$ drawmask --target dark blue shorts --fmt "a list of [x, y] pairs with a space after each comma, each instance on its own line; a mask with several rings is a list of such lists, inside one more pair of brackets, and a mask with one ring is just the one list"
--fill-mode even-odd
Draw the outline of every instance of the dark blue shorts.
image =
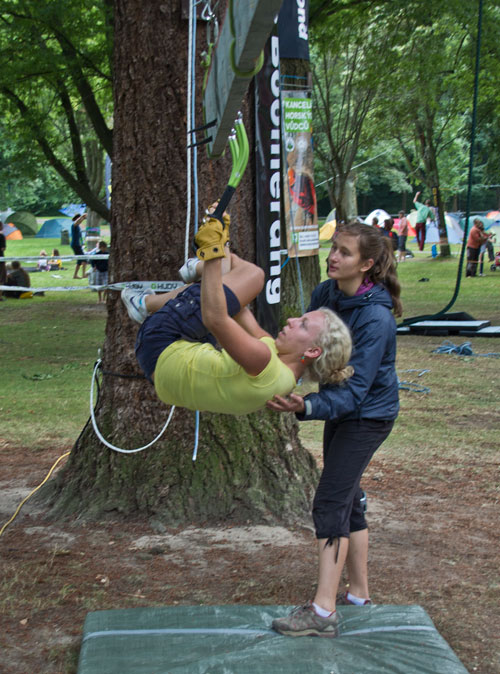
[[[137, 336], [135, 351], [140, 366], [149, 380], [154, 372], [158, 358], [164, 349], [174, 342], [180, 339], [197, 342], [208, 343], [215, 345], [216, 341], [212, 334], [208, 332], [202, 322], [201, 315], [201, 300], [200, 296], [201, 286], [198, 282], [189, 286], [181, 293], [169, 301], [160, 309], [149, 316], [142, 325]], [[230, 288], [224, 285], [228, 314], [233, 317], [241, 310], [239, 300]]]
[[[71, 247], [73, 251], [74, 255], [83, 255], [85, 254], [81, 245], [72, 245]], [[82, 265], [85, 261], [83, 260], [77, 260], [76, 262], [76, 266], [78, 266]]]

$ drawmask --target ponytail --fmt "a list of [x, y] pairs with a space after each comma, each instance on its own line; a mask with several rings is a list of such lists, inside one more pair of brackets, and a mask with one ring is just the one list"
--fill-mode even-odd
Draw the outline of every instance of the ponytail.
[[401, 316], [403, 309], [400, 298], [401, 288], [397, 275], [397, 264], [391, 241], [388, 237], [382, 235], [377, 228], [355, 221], [337, 227], [336, 233], [344, 233], [350, 236], [356, 236], [358, 239], [360, 255], [362, 260], [374, 259], [374, 265], [367, 271], [366, 276], [371, 282], [384, 285], [390, 293], [393, 304], [393, 311], [396, 316]]

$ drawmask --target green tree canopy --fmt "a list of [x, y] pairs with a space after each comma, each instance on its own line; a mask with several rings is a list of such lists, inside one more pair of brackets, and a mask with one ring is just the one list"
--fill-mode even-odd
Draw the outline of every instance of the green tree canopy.
[[104, 162], [104, 153], [112, 154], [112, 84], [110, 60], [111, 46], [111, 2], [107, 0], [93, 2], [86, 0], [53, 1], [49, 3], [41, 3], [34, 0], [3, 0], [0, 4], [0, 107], [4, 128], [16, 146], [17, 156], [30, 156], [24, 161], [26, 166], [35, 158], [55, 169], [65, 182], [92, 210], [109, 220], [109, 213], [101, 194], [93, 190], [85, 153], [85, 143], [91, 139], [98, 138]]

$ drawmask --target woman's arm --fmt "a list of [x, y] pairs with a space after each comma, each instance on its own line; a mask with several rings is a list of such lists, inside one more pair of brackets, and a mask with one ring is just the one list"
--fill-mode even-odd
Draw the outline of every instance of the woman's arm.
[[271, 335], [262, 328], [258, 323], [253, 314], [248, 306], [245, 306], [238, 314], [233, 317], [236, 322], [242, 327], [243, 327], [248, 334], [259, 339], [266, 336], [271, 338]]
[[216, 338], [219, 343], [228, 353], [248, 374], [255, 376], [264, 370], [271, 358], [271, 353], [268, 347], [255, 336], [251, 334], [228, 315], [225, 295], [222, 284], [221, 258], [214, 259], [205, 261], [201, 284], [201, 296], [202, 318], [204, 325]]

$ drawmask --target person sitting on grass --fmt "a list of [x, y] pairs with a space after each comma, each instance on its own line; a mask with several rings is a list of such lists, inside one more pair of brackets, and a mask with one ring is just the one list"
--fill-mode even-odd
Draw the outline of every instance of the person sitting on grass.
[[38, 260], [37, 267], [38, 271], [49, 271], [50, 269], [47, 253], [45, 250], [41, 250], [39, 254], [40, 255], [40, 259]]
[[[350, 331], [333, 311], [323, 308], [289, 320], [275, 339], [260, 327], [247, 305], [260, 293], [264, 283], [264, 271], [257, 266], [229, 252], [227, 245], [229, 223], [224, 227], [218, 219], [210, 218], [200, 228], [195, 238], [199, 261], [190, 260], [192, 275], [201, 274], [201, 281], [161, 295], [126, 288], [122, 292], [122, 299], [131, 318], [142, 324], [136, 340], [136, 354], [140, 365], [149, 380], [153, 382], [158, 396], [165, 403], [195, 410], [238, 415], [251, 413], [261, 408], [275, 395], [287, 396], [294, 388], [298, 379], [306, 375], [313, 380], [325, 383], [340, 383], [352, 374], [352, 368], [347, 366], [351, 352]], [[222, 349], [215, 348], [216, 340]]]
[[[28, 273], [21, 267], [21, 263], [16, 260], [11, 263], [11, 270], [7, 276], [6, 285], [14, 287], [23, 287], [27, 288], [31, 287], [30, 277]], [[16, 299], [32, 297], [31, 291], [13, 290], [11, 291], [4, 291], [5, 297], [14, 298]]]
[[49, 267], [51, 271], [54, 271], [62, 269], [62, 262], [60, 258], [60, 253], [58, 249], [54, 248], [52, 252], [52, 255], [50, 260], [49, 261]]

